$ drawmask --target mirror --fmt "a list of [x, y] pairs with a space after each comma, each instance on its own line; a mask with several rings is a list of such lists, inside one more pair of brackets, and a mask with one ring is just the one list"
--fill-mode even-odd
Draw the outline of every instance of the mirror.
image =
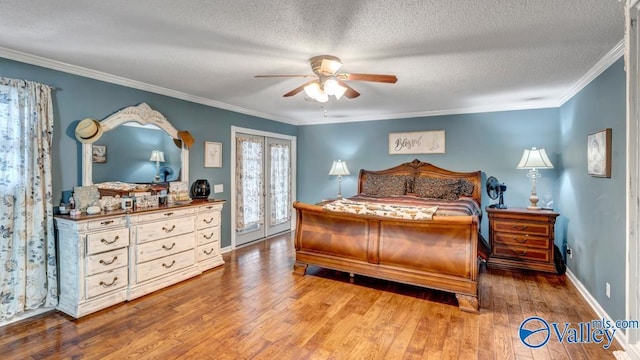
[[[118, 181], [134, 183], [149, 183], [155, 180], [156, 166], [171, 168], [174, 174], [167, 176], [167, 181], [183, 181], [188, 183], [188, 149], [183, 145], [181, 149], [175, 145], [173, 139], [178, 139], [178, 132], [162, 114], [152, 109], [145, 102], [139, 105], [128, 107], [111, 115], [100, 122], [102, 128], [104, 132], [101, 138], [94, 144], [83, 144], [82, 162], [83, 166], [83, 186], [106, 181]], [[159, 150], [163, 152], [164, 162], [157, 163], [150, 160], [153, 150]], [[160, 172], [159, 182], [164, 180], [164, 173]], [[94, 163], [94, 150], [97, 158]]]

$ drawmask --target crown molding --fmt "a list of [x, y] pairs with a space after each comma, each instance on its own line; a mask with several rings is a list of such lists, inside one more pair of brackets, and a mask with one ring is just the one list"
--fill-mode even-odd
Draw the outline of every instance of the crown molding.
[[596, 78], [612, 65], [624, 54], [624, 39], [617, 44], [583, 76], [579, 79], [559, 101], [559, 106], [563, 105], [572, 98]]
[[67, 73], [132, 88], [200, 104], [248, 115], [290, 124], [297, 125], [297, 120], [276, 117], [272, 115], [221, 102], [185, 93], [110, 74], [42, 57], [18, 51], [0, 47], [0, 57]]

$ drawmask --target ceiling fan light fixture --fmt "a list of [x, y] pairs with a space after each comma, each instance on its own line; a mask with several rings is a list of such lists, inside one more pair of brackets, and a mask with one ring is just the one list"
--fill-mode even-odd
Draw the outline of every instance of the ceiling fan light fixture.
[[320, 92], [315, 99], [317, 101], [321, 103], [323, 103], [328, 102], [329, 96], [324, 92]]
[[314, 99], [322, 92], [320, 85], [317, 81], [315, 81], [304, 87], [304, 90], [307, 96]]

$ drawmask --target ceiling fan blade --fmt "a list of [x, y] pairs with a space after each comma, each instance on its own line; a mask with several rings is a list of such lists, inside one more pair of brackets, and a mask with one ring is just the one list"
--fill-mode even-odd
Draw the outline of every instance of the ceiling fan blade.
[[292, 77], [299, 78], [313, 78], [318, 77], [315, 75], [256, 75], [253, 77], [258, 78], [294, 78]]
[[358, 81], [380, 82], [385, 83], [396, 83], [398, 78], [394, 75], [372, 74], [359, 74], [349, 73], [347, 74], [340, 74], [344, 76], [344, 80]]
[[317, 80], [312, 80], [294, 89], [283, 95], [283, 97], [288, 97], [293, 96], [299, 93], [304, 90], [304, 87]]
[[342, 95], [350, 99], [356, 98], [356, 97], [360, 96], [360, 93], [358, 92], [343, 81], [342, 80], [338, 80], [338, 83], [342, 86], [346, 88], [347, 88], [346, 92]]

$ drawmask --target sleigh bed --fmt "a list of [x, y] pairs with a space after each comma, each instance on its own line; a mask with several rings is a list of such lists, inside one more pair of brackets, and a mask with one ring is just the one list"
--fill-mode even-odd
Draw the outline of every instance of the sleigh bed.
[[478, 244], [481, 212], [481, 171], [465, 173], [446, 170], [417, 160], [385, 170], [379, 171], [360, 170], [357, 196], [314, 204], [295, 202], [294, 207], [297, 213], [297, 225], [295, 237], [296, 260], [294, 272], [304, 275], [309, 264], [316, 266], [455, 293], [460, 310], [478, 313], [478, 249], [483, 247], [483, 243]]

